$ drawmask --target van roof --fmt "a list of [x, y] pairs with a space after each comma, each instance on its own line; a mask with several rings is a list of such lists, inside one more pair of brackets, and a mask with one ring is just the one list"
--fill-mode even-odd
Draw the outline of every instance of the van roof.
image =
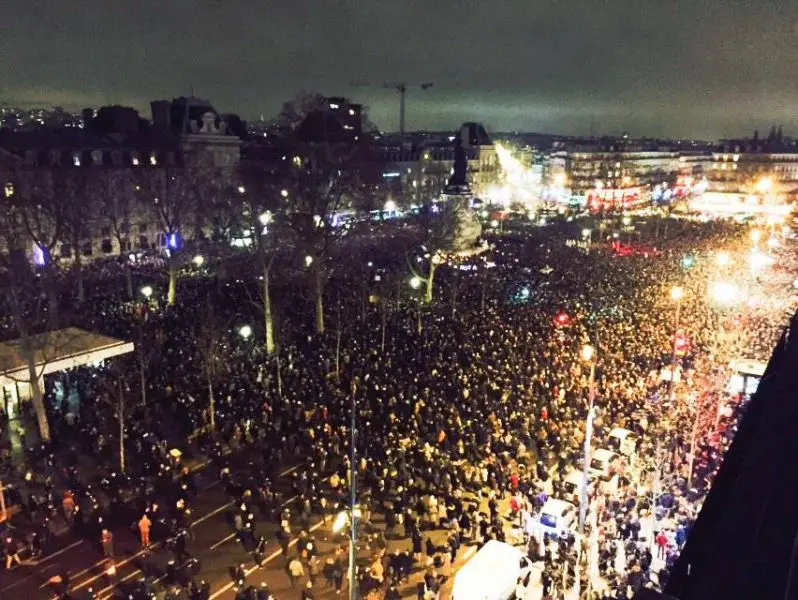
[[624, 438], [631, 434], [632, 435], [636, 435], [632, 431], [624, 428], [616, 427], [611, 430], [609, 434], [610, 437], [615, 437]]
[[542, 512], [555, 515], [561, 515], [570, 509], [574, 509], [575, 507], [572, 503], [559, 499], [549, 498], [544, 504], [542, 508]]
[[620, 457], [618, 453], [607, 449], [598, 449], [593, 452], [593, 458], [604, 460], [612, 460]]

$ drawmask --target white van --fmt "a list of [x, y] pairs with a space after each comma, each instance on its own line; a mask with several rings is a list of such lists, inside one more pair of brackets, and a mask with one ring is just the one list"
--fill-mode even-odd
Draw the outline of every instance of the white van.
[[628, 429], [616, 427], [610, 431], [607, 444], [608, 448], [625, 456], [630, 457], [635, 453], [638, 439], [636, 434]]
[[455, 574], [452, 592], [452, 600], [508, 600], [514, 596], [519, 578], [525, 577], [532, 566], [521, 550], [510, 545], [496, 540], [490, 540]]
[[563, 537], [569, 533], [572, 525], [576, 519], [577, 514], [575, 505], [570, 502], [563, 500], [550, 498], [544, 504], [541, 510], [538, 520], [538, 524], [543, 533], [556, 537]]
[[[570, 502], [578, 503], [581, 495], [582, 479], [583, 475], [582, 471], [570, 470], [563, 479], [564, 499]], [[588, 495], [592, 494], [593, 488], [593, 478], [589, 472], [588, 474]]]
[[588, 471], [594, 476], [606, 480], [611, 479], [619, 465], [620, 457], [618, 453], [605, 449], [594, 450], [591, 456], [590, 465]]

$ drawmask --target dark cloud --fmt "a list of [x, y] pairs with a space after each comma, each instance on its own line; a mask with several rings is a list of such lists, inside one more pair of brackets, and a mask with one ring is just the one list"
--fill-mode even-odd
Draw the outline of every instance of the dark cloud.
[[[471, 0], [305, 0], [297, 3], [284, 0], [85, 0], [5, 0], [0, 10], [1, 102], [9, 104], [60, 104], [75, 108], [112, 102], [146, 107], [150, 99], [185, 94], [192, 88], [224, 111], [235, 111], [248, 118], [272, 114], [299, 89], [351, 95], [371, 106], [373, 119], [385, 130], [398, 127], [398, 97], [378, 84], [391, 81], [434, 82], [434, 88], [423, 92], [415, 86], [408, 93], [408, 125], [413, 128], [449, 129], [464, 120], [481, 120], [495, 130], [516, 129], [574, 133], [628, 131], [639, 134], [709, 137], [738, 134], [778, 121], [798, 134], [798, 2], [775, 0], [498, 0], [478, 2]], [[353, 87], [352, 81], [372, 82], [375, 86]]]

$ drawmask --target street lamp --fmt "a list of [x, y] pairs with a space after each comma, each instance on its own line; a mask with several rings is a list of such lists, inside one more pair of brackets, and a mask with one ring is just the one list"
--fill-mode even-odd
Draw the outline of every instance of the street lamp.
[[422, 282], [420, 277], [419, 276], [415, 276], [410, 279], [410, 284], [411, 288], [415, 289], [419, 289], [419, 286], [420, 288]]
[[669, 402], [673, 402], [675, 391], [675, 379], [677, 356], [677, 335], [679, 330], [681, 301], [684, 295], [684, 289], [680, 286], [673, 286], [670, 291], [670, 299], [676, 303], [675, 317], [674, 322], [672, 348], [671, 369], [668, 388]]
[[710, 288], [710, 295], [715, 302], [723, 306], [729, 306], [735, 303], [740, 298], [740, 290], [738, 286], [729, 282], [714, 282]]
[[583, 467], [580, 493], [579, 514], [579, 530], [580, 540], [584, 532], [584, 526], [587, 514], [588, 502], [588, 470], [590, 466], [591, 458], [591, 445], [593, 429], [595, 389], [595, 362], [594, 360], [595, 350], [593, 346], [586, 344], [581, 348], [580, 353], [581, 359], [590, 364], [590, 369], [588, 393], [588, 411], [586, 421]]
[[239, 328], [238, 332], [241, 337], [245, 340], [249, 339], [251, 337], [252, 333], [252, 328], [248, 325], [244, 325]]
[[246, 188], [242, 185], [237, 186], [237, 190], [240, 194], [244, 194], [246, 192]]
[[197, 255], [193, 257], [192, 262], [193, 262], [195, 266], [200, 267], [204, 264], [205, 260], [203, 256], [199, 255]]
[[305, 264], [306, 267], [310, 267], [312, 265], [313, 261], [313, 257], [309, 255], [307, 255], [304, 260]]
[[287, 198], [289, 194], [287, 189], [282, 189], [280, 193], [283, 198]]
[[273, 214], [269, 211], [265, 211], [258, 216], [259, 221], [261, 225], [266, 226], [273, 221]]
[[385, 212], [391, 212], [396, 211], [397, 207], [396, 202], [390, 199], [385, 202], [384, 209]]
[[140, 291], [143, 296], [147, 299], [149, 300], [153, 293], [153, 289], [151, 286], [147, 285], [147, 286], [142, 287]]

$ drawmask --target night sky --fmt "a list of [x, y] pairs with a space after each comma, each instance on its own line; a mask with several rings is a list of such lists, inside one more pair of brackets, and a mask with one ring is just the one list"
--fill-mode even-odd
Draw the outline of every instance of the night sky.
[[[59, 105], [75, 109], [112, 103], [134, 105], [148, 115], [148, 100], [186, 95], [192, 89], [222, 112], [236, 112], [248, 119], [272, 115], [300, 89], [350, 96], [370, 107], [372, 118], [382, 130], [398, 130], [398, 94], [379, 87], [384, 81], [435, 82], [433, 89], [408, 91], [408, 129], [453, 129], [464, 120], [479, 120], [493, 131], [522, 130], [576, 134], [628, 132], [633, 135], [709, 138], [747, 134], [756, 127], [767, 130], [773, 122], [784, 123], [785, 132], [798, 135], [798, 1], [772, 0], [360, 0], [3, 0], [0, 9], [0, 104], [26, 107]], [[353, 81], [374, 82], [373, 87], [353, 87]]]

